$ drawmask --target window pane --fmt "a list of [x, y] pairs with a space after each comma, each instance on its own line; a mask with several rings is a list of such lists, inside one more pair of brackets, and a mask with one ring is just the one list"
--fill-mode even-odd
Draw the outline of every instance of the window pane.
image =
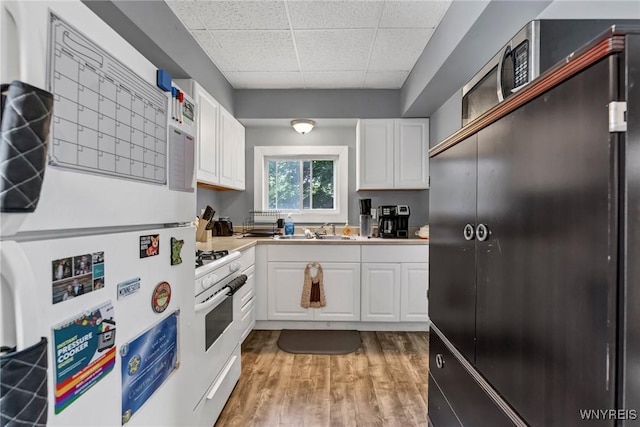
[[276, 197], [275, 209], [300, 209], [300, 161], [276, 161], [275, 179], [273, 185], [270, 178], [269, 194], [271, 194], [272, 186]]
[[313, 178], [312, 189], [312, 209], [334, 209], [334, 162], [331, 160], [314, 160], [312, 163], [312, 174]]
[[276, 174], [277, 162], [274, 160], [270, 160], [268, 163], [268, 209], [277, 209], [276, 188]]
[[303, 161], [303, 209], [310, 209], [311, 201], [311, 161]]

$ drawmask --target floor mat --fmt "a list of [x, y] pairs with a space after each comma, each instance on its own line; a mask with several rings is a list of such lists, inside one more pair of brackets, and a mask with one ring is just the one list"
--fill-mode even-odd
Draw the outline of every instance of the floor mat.
[[281, 331], [280, 336], [277, 343], [279, 348], [285, 352], [297, 354], [347, 354], [355, 351], [361, 346], [361, 340], [359, 331], [351, 330], [288, 330], [286, 329]]

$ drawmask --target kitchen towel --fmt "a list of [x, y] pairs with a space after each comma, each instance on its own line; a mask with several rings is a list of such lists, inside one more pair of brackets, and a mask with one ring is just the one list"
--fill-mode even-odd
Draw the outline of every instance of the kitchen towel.
[[[304, 308], [317, 308], [326, 306], [326, 301], [323, 283], [323, 271], [321, 265], [315, 262], [313, 262], [306, 265], [304, 273], [304, 283], [301, 301], [301, 306]], [[312, 278], [311, 273], [312, 268], [316, 270], [315, 274]]]
[[0, 356], [0, 427], [46, 426], [48, 413], [47, 392], [47, 339], [43, 337], [39, 343], [20, 351], [13, 351]]
[[50, 129], [51, 115], [53, 107], [53, 97], [51, 93], [19, 81], [14, 81], [10, 84], [4, 84], [0, 86], [1, 97], [0, 110], [0, 212], [34, 212], [38, 202], [46, 164], [47, 152], [47, 140]]

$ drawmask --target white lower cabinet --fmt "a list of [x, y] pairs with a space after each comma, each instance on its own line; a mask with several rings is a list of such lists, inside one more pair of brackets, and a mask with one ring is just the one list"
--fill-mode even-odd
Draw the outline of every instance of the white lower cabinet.
[[268, 320], [284, 320], [303, 321], [307, 320], [326, 321], [360, 321], [360, 263], [325, 262], [320, 263], [323, 270], [323, 284], [326, 302], [326, 306], [321, 308], [301, 308], [301, 298], [304, 285], [306, 262], [269, 262], [267, 275], [268, 291]]
[[428, 245], [420, 246], [415, 245], [397, 246], [368, 245], [362, 247], [362, 310], [361, 317], [362, 321], [379, 322], [419, 322], [428, 321], [428, 302], [427, 298], [428, 280]]
[[410, 322], [421, 321], [428, 321], [428, 301], [427, 297], [428, 283], [428, 263], [406, 263], [402, 265], [401, 273], [400, 300], [400, 321]]
[[361, 321], [367, 321], [396, 322], [400, 320], [401, 270], [401, 265], [397, 263], [362, 263], [361, 303], [362, 308]]

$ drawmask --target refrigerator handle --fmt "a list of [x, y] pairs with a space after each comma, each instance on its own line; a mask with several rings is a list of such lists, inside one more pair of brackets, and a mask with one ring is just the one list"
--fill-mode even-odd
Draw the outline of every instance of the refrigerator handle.
[[38, 319], [41, 317], [32, 312], [38, 299], [35, 279], [28, 259], [16, 241], [2, 241], [0, 245], [0, 264], [2, 268], [1, 275], [2, 282], [10, 287], [13, 301], [15, 320], [16, 343], [18, 351], [37, 343], [40, 339]]

